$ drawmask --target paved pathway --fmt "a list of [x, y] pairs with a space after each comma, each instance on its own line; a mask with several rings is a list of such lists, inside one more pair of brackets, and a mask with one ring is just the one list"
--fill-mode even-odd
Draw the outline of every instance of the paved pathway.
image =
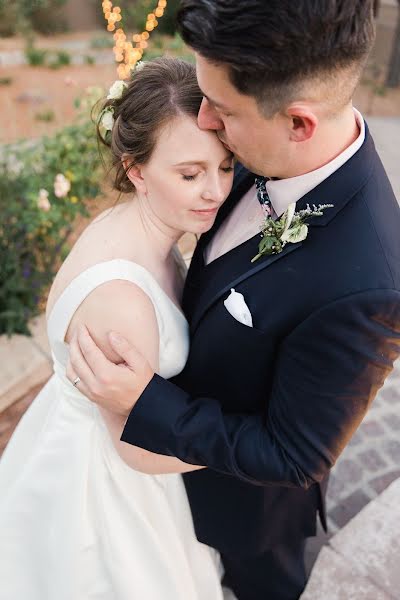
[[367, 121], [378, 151], [392, 184], [396, 196], [400, 203], [400, 117], [367, 117]]

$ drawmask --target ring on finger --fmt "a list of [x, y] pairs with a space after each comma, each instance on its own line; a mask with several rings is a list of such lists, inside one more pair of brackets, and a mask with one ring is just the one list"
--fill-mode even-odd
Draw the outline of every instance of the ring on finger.
[[77, 385], [81, 380], [82, 379], [78, 376], [73, 380], [72, 384], [75, 388]]

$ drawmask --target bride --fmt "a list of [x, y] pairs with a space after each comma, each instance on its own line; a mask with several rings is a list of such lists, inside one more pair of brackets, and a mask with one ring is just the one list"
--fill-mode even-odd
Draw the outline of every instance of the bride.
[[180, 473], [201, 468], [170, 457], [156, 455], [119, 441], [123, 425], [116, 417], [98, 409], [65, 376], [69, 345], [78, 327], [85, 325], [108, 357], [118, 362], [106, 338], [109, 330], [122, 331], [126, 337], [136, 343], [157, 372], [166, 379], [178, 374], [185, 365], [189, 342], [188, 325], [179, 306], [185, 268], [175, 246], [184, 231], [201, 234], [210, 228], [232, 185], [232, 157], [213, 132], [198, 129], [196, 118], [202, 98], [193, 66], [179, 60], [162, 58], [148, 63], [134, 73], [131, 83], [115, 82], [106, 100], [98, 129], [101, 140], [110, 147], [115, 169], [114, 188], [133, 197], [102, 214], [85, 230], [57, 275], [47, 301], [48, 333], [54, 360], [54, 375], [27, 411], [9, 444], [0, 463], [0, 600], [222, 600], [218, 553], [196, 540], [188, 501]]

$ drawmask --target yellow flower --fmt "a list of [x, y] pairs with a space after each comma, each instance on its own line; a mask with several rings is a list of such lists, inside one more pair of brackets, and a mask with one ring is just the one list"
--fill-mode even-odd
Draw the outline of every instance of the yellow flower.
[[77, 196], [72, 196], [70, 199], [71, 203], [74, 204], [78, 203], [79, 200]]
[[74, 180], [75, 182], [75, 176], [70, 170], [66, 170], [68, 171], [65, 171], [65, 175], [69, 181], [73, 182]]

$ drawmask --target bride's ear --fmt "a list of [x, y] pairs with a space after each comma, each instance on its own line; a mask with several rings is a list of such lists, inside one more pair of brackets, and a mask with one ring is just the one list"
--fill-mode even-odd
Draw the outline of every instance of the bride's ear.
[[137, 191], [141, 192], [143, 194], [147, 194], [147, 188], [143, 176], [141, 168], [139, 165], [132, 164], [131, 160], [127, 159], [123, 160], [123, 165], [125, 169], [127, 177], [132, 183]]

